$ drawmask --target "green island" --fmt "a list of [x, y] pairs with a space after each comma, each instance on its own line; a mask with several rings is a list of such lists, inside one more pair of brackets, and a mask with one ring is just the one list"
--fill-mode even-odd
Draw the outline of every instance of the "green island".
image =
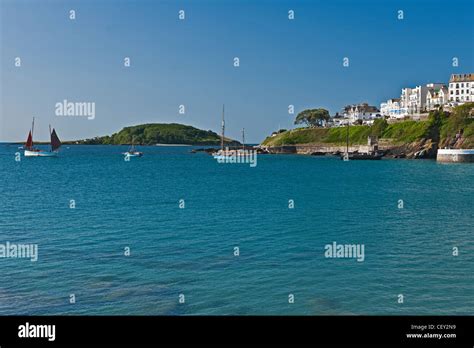
[[[353, 125], [349, 127], [349, 145], [366, 145], [368, 136], [376, 136], [382, 144], [386, 144], [387, 148], [394, 154], [403, 154], [403, 158], [410, 152], [415, 153], [421, 149], [430, 150], [424, 152], [427, 158], [435, 156], [437, 148], [447, 147], [461, 149], [474, 148], [474, 103], [467, 103], [456, 107], [450, 112], [441, 110], [431, 111], [426, 120], [406, 120], [390, 123], [384, 118], [375, 120], [373, 125]], [[307, 127], [279, 131], [266, 138], [261, 145], [267, 148], [289, 146], [307, 145], [334, 146], [346, 145], [347, 127], [326, 127], [309, 126]], [[300, 123], [298, 117], [294, 123]]]
[[[221, 136], [210, 130], [203, 130], [187, 125], [172, 123], [168, 124], [162, 123], [151, 123], [125, 127], [118, 132], [108, 136], [95, 137], [90, 139], [80, 140], [69, 142], [74, 144], [97, 145], [121, 145], [133, 143], [137, 145], [176, 144], [189, 145], [208, 145], [212, 146], [220, 144]], [[225, 145], [239, 145], [239, 142], [225, 137]]]

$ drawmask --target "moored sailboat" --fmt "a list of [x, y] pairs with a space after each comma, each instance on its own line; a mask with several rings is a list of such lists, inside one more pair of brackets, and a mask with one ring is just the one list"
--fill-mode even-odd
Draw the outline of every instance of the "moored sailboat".
[[132, 138], [132, 143], [128, 151], [123, 153], [124, 156], [125, 154], [125, 157], [142, 157], [143, 155], [143, 153], [139, 151], [136, 150], [134, 143], [134, 138]]
[[51, 148], [49, 151], [41, 149], [34, 147], [33, 141], [34, 127], [34, 117], [33, 119], [32, 126], [27, 139], [24, 149], [25, 149], [24, 154], [25, 157], [57, 157], [59, 152], [58, 151], [61, 146], [61, 143], [54, 128], [51, 132], [51, 125], [50, 130]]
[[222, 115], [221, 140], [221, 148], [217, 151], [212, 154], [213, 158], [219, 160], [224, 160], [232, 158], [245, 158], [251, 156], [250, 152], [245, 149], [245, 129], [242, 129], [242, 149], [229, 149], [228, 147], [224, 148], [225, 136], [225, 124], [224, 113], [225, 109], [223, 104]]
[[349, 153], [349, 124], [347, 124], [346, 133], [346, 149], [345, 153], [341, 154], [340, 158], [345, 161], [352, 160], [378, 160], [382, 159], [383, 155], [383, 153], [378, 152], [375, 147], [373, 150], [366, 153], [359, 153], [357, 152]]

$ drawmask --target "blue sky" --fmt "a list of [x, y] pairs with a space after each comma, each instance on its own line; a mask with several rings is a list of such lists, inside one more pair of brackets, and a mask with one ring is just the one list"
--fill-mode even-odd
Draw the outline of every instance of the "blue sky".
[[[325, 107], [333, 114], [347, 104], [366, 101], [376, 105], [389, 98], [398, 97], [402, 87], [433, 82], [447, 82], [451, 73], [474, 73], [474, 0], [444, 1], [436, 0], [360, 1], [338, 0], [327, 1], [212, 0], [188, 1], [100, 0], [66, 1], [1, 0], [1, 76], [0, 141], [24, 141], [30, 126], [32, 116], [36, 117], [35, 138], [47, 141], [49, 123], [56, 128], [61, 139], [68, 140], [111, 134], [125, 126], [150, 122], [177, 122], [219, 132], [222, 103], [226, 105], [226, 132], [229, 137], [240, 138], [241, 129], [245, 127], [248, 142], [259, 142], [274, 129], [291, 127], [295, 115], [288, 115], [288, 104], [294, 104], [296, 112], [311, 107]], [[96, 116], [94, 120], [78, 117], [55, 117], [55, 104], [64, 100], [96, 103]], [[131, 68], [123, 67], [123, 57], [131, 57]], [[186, 11], [186, 19], [180, 22], [177, 12], [182, 9]], [[76, 21], [69, 20], [69, 9], [76, 10]], [[240, 57], [240, 68], [233, 67], [233, 57]], [[177, 113], [180, 103], [187, 107], [184, 115]], [[397, 10], [404, 10], [404, 20], [397, 20]], [[14, 67], [15, 57], [21, 57], [22, 67]], [[295, 10], [295, 20], [288, 20], [289, 9]], [[351, 59], [349, 67], [343, 68], [343, 57]], [[452, 67], [452, 57], [459, 58], [459, 67]]]

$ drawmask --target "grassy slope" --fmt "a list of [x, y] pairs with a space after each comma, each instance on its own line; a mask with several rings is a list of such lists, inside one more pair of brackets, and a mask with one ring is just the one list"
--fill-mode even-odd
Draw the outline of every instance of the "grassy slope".
[[[263, 145], [272, 146], [315, 143], [344, 144], [346, 143], [346, 128], [341, 127], [339, 128], [302, 128], [296, 129], [282, 133], [274, 137], [269, 137], [264, 140]], [[350, 142], [354, 144], [363, 144], [367, 143], [367, 136], [370, 135], [371, 131], [370, 127], [366, 126], [355, 126], [350, 127], [349, 134]]]
[[[335, 128], [297, 129], [290, 132], [283, 133], [274, 137], [269, 137], [264, 140], [263, 145], [274, 146], [313, 143], [320, 143], [338, 145], [342, 145], [346, 143], [346, 135], [347, 129], [344, 127]], [[405, 121], [405, 122], [389, 125], [383, 132], [381, 138], [389, 138], [395, 143], [400, 143], [416, 141], [422, 138], [428, 129], [428, 122]], [[363, 145], [367, 144], [367, 137], [374, 133], [372, 127], [366, 126], [351, 126], [349, 130], [349, 140], [350, 144], [359, 144]]]
[[[464, 129], [464, 139], [463, 148], [474, 148], [474, 119], [469, 117], [469, 111], [474, 108], [474, 103], [470, 103], [456, 108], [450, 115], [440, 112], [433, 112], [428, 121], [415, 121], [409, 120], [383, 126], [350, 126], [349, 142], [352, 144], [367, 144], [367, 139], [368, 135], [377, 135], [381, 139], [390, 139], [391, 143], [399, 145], [414, 142], [428, 138], [443, 142], [448, 138], [453, 136], [457, 133], [459, 129]], [[346, 127], [340, 127], [338, 128], [304, 128], [296, 129], [279, 134], [274, 137], [268, 137], [263, 141], [262, 145], [271, 146], [275, 146], [301, 144], [306, 144], [310, 143], [319, 144], [341, 145], [346, 143]]]

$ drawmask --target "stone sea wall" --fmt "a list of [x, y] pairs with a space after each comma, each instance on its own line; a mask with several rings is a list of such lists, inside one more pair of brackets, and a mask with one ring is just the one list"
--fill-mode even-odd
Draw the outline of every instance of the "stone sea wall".
[[441, 162], [464, 163], [469, 162], [474, 163], [474, 149], [439, 149], [437, 153], [437, 161]]

